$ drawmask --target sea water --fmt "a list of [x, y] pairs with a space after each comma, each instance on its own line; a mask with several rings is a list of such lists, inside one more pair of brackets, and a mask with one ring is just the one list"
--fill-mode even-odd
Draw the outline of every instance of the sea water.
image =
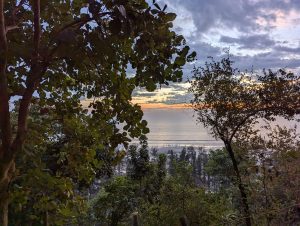
[[[151, 132], [147, 135], [148, 139], [148, 143], [150, 147], [171, 147], [173, 148], [185, 146], [204, 147], [209, 148], [222, 147], [223, 145], [222, 141], [215, 139], [210, 133], [209, 129], [204, 127], [201, 123], [197, 123], [196, 117], [194, 117], [194, 111], [191, 109], [182, 108], [182, 109], [165, 108], [165, 109], [160, 108], [158, 109], [144, 109], [144, 119], [148, 121], [148, 126]], [[292, 121], [288, 121], [282, 118], [277, 117], [275, 121], [271, 123], [272, 127], [276, 125], [285, 126], [288, 128], [292, 128], [295, 124], [299, 125], [297, 130], [300, 134], [300, 126], [298, 122]], [[257, 126], [258, 127], [262, 126], [265, 123], [261, 119], [260, 122]], [[263, 135], [268, 131], [261, 130]]]
[[205, 128], [202, 124], [196, 122], [196, 118], [192, 116], [194, 113], [192, 109], [144, 109], [144, 119], [148, 121], [148, 126], [151, 132], [147, 135], [149, 146], [157, 147], [176, 146], [222, 146], [222, 142], [216, 139], [209, 133], [209, 129]]

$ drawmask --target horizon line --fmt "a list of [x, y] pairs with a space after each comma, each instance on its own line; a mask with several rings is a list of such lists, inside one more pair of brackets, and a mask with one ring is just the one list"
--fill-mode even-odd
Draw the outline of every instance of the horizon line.
[[187, 103], [176, 103], [172, 104], [160, 103], [139, 103], [137, 102], [132, 104], [138, 104], [143, 109], [188, 109], [192, 108], [192, 105]]

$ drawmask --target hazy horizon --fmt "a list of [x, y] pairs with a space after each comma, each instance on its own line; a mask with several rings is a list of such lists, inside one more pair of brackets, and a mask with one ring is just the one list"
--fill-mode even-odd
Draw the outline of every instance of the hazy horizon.
[[[144, 119], [148, 121], [148, 126], [150, 130], [150, 134], [147, 134], [149, 146], [152, 147], [158, 147], [171, 145], [172, 146], [195, 146], [212, 147], [221, 146], [224, 144], [220, 141], [217, 141], [213, 136], [209, 134], [209, 129], [205, 128], [202, 124], [196, 122], [196, 118], [192, 116], [194, 115], [193, 109], [189, 108], [143, 108], [144, 114]], [[288, 121], [281, 118], [277, 118], [277, 121], [271, 123], [272, 126], [278, 124], [281, 126], [286, 126], [290, 128], [294, 126], [296, 122], [294, 121]], [[300, 132], [300, 128], [298, 126], [297, 131]], [[259, 124], [259, 126], [263, 124]]]

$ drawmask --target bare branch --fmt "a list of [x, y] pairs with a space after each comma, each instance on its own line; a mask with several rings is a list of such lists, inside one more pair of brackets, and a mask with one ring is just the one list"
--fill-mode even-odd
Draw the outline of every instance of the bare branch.
[[6, 33], [12, 30], [20, 28], [16, 25], [11, 25], [13, 26], [7, 26], [6, 29]]

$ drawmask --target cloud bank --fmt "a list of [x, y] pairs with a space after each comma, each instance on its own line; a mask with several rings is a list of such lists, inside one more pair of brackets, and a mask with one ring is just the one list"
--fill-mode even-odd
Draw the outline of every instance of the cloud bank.
[[[190, 72], [195, 65], [198, 66], [203, 65], [209, 55], [217, 59], [225, 55], [224, 50], [229, 49], [236, 67], [242, 70], [250, 69], [259, 70], [266, 68], [276, 69], [281, 68], [287, 68], [292, 70], [299, 71], [300, 65], [300, 0], [189, 0], [161, 0], [158, 4], [167, 4], [167, 10], [176, 13], [177, 17], [174, 24], [175, 31], [185, 36], [187, 43], [197, 54], [198, 59], [196, 63], [186, 65], [184, 69], [184, 80], [191, 76]], [[169, 94], [160, 92], [147, 94], [140, 92], [136, 92], [136, 96], [143, 100], [151, 102], [168, 103], [181, 103], [191, 97], [187, 93], [182, 90], [176, 92], [176, 87], [173, 83], [168, 90], [175, 93]]]

